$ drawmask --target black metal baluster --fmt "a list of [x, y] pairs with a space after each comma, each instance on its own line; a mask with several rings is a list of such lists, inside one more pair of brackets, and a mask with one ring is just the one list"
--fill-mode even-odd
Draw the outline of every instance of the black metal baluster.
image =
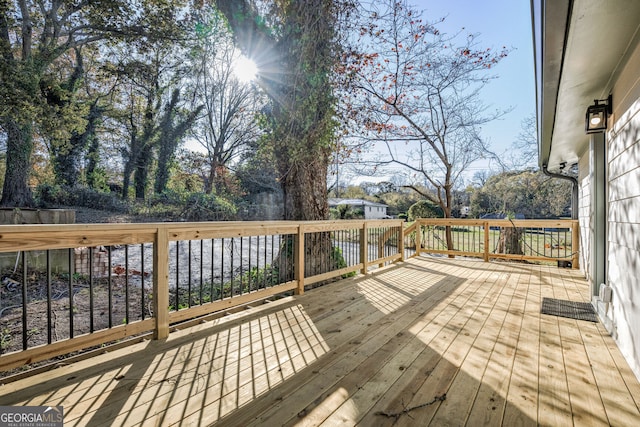
[[108, 282], [108, 327], [111, 328], [113, 327], [113, 317], [112, 313], [113, 309], [113, 294], [112, 279], [113, 281], [112, 274], [112, 246], [107, 246], [108, 266], [108, 270], [107, 274]]
[[176, 241], [176, 278], [175, 299], [175, 311], [179, 311], [179, 288], [180, 290], [179, 273], [180, 262], [179, 253], [180, 241]]
[[244, 292], [244, 259], [243, 261], [244, 253], [244, 237], [240, 237], [239, 265], [240, 271], [240, 294], [241, 296]]
[[146, 316], [145, 315], [145, 270], [144, 243], [140, 244], [141, 260], [141, 319], [144, 320]]
[[210, 299], [212, 303], [214, 300], [214, 271], [215, 249], [215, 241], [212, 237], [211, 242], [211, 272], [210, 293]]
[[51, 278], [51, 257], [50, 250], [46, 250], [46, 273], [47, 277], [46, 281], [47, 293], [47, 323], [48, 327], [47, 334], [47, 340], [48, 344], [52, 344], [52, 301]]
[[259, 261], [260, 253], [260, 235], [256, 236], [256, 265], [255, 288], [256, 290], [260, 289], [260, 259]]
[[192, 242], [190, 239], [188, 242], [188, 275], [187, 294], [188, 292], [187, 301], [187, 305], [190, 309], [192, 305], [192, 303], [191, 305], [192, 299]]
[[26, 251], [22, 251], [22, 319], [23, 331], [22, 335], [23, 343], [23, 350], [27, 350], [28, 340], [28, 326], [27, 311], [28, 307], [27, 282], [27, 255]]
[[73, 291], [74, 257], [74, 249], [69, 247], [68, 252], [68, 269], [69, 273], [68, 282], [69, 308], [69, 337], [73, 339], [74, 333], [74, 320]]
[[221, 268], [220, 289], [220, 300], [224, 299], [224, 277], [225, 279], [224, 273], [225, 261], [224, 263], [225, 257], [224, 237], [221, 240]]
[[89, 273], [89, 327], [90, 333], [94, 333], [94, 306], [93, 283], [93, 247], [88, 247]]
[[129, 245], [125, 245], [125, 324], [130, 324], [129, 297], [129, 273], [130, 275], [129, 268]]
[[267, 239], [267, 235], [265, 235], [264, 238], [264, 260], [263, 265], [264, 269], [263, 274], [263, 287], [267, 289], [268, 284], [267, 283], [267, 275], [266, 277], [267, 269], [267, 245], [268, 247]]
[[253, 243], [252, 245], [253, 236], [249, 236], [248, 239], [249, 239], [248, 246], [248, 268], [247, 280], [248, 282], [247, 287], [249, 294], [252, 290], [252, 280], [251, 276], [252, 268], [252, 258], [251, 256], [252, 250]]
[[[275, 238], [274, 234], [271, 237], [271, 266], [270, 277], [271, 285], [273, 285], [274, 262], [275, 239]], [[281, 239], [279, 237], [278, 241], [280, 242]]]
[[230, 257], [230, 296], [234, 296], [234, 275], [235, 277], [234, 270], [234, 254], [235, 238], [231, 238]]
[[204, 265], [204, 242], [201, 238], [200, 243], [200, 279], [199, 300], [199, 304], [202, 305], [203, 303], [203, 291], [204, 281], [203, 277]]

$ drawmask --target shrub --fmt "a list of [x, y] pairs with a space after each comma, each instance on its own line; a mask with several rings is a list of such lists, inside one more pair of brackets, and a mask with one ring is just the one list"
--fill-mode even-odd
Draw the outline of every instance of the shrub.
[[221, 197], [214, 195], [209, 195], [202, 193], [192, 193], [187, 197], [184, 208], [180, 214], [180, 218], [189, 221], [224, 220], [231, 220], [236, 218], [237, 214], [237, 207], [229, 201]]
[[418, 218], [442, 218], [444, 215], [442, 209], [434, 203], [428, 200], [423, 200], [414, 204], [409, 208], [408, 213], [408, 221], [414, 221]]
[[41, 184], [36, 189], [36, 198], [40, 207], [54, 206], [59, 205], [84, 207], [93, 208], [99, 207], [100, 209], [121, 212], [129, 212], [128, 204], [124, 202], [116, 195], [112, 193], [98, 191], [84, 187], [72, 187], [50, 184]]

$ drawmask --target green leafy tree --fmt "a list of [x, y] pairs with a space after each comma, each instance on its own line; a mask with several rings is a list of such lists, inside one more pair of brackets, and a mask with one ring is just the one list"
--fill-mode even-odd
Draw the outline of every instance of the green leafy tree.
[[[162, 33], [163, 37], [169, 37], [173, 34], [169, 27], [176, 21], [175, 14], [179, 3], [147, 0], [135, 4], [124, 0], [96, 1], [77, 1], [53, 0], [49, 1], [3, 0], [0, 4], [0, 80], [0, 125], [7, 135], [7, 164], [0, 206], [33, 206], [34, 200], [28, 184], [35, 139], [38, 133], [55, 128], [59, 132], [58, 139], [65, 139], [62, 133], [83, 132], [84, 126], [77, 118], [77, 111], [70, 102], [66, 111], [60, 114], [60, 106], [50, 100], [51, 96], [62, 98], [66, 95], [59, 84], [61, 80], [51, 79], [64, 55], [75, 49], [103, 41], [121, 39], [128, 36], [147, 37], [151, 32]], [[52, 126], [56, 121], [62, 125]]]
[[490, 177], [486, 182], [484, 186], [474, 191], [471, 197], [470, 216], [477, 217], [487, 213], [522, 214], [527, 218], [551, 218], [568, 215], [571, 197], [571, 183], [563, 180], [552, 179], [540, 172], [527, 170], [501, 173]]
[[158, 161], [154, 186], [154, 190], [156, 194], [161, 194], [166, 190], [170, 175], [170, 166], [175, 157], [176, 150], [182, 138], [195, 121], [203, 108], [202, 105], [189, 112], [183, 112], [179, 110], [178, 105], [180, 97], [180, 91], [175, 89], [172, 94], [171, 98], [165, 106], [163, 115], [158, 126]]

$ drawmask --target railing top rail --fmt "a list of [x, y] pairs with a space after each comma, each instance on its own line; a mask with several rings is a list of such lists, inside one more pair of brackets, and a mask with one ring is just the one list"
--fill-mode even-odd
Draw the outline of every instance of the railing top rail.
[[579, 220], [565, 219], [515, 219], [511, 220], [507, 219], [468, 219], [446, 218], [423, 218], [416, 220], [422, 224], [437, 225], [466, 225], [471, 226], [482, 225], [487, 222], [493, 226], [498, 226], [509, 227], [514, 225], [518, 227], [541, 227], [552, 228], [556, 226], [561, 227], [569, 227], [573, 224], [578, 224]]
[[166, 228], [174, 230], [200, 228], [227, 228], [240, 226], [249, 228], [272, 227], [276, 227], [284, 225], [294, 226], [303, 225], [334, 225], [338, 227], [348, 226], [355, 227], [363, 225], [365, 223], [377, 225], [388, 226], [393, 223], [402, 224], [404, 220], [396, 219], [383, 219], [361, 220], [329, 220], [307, 221], [214, 221], [192, 222], [151, 222], [129, 223], [85, 223], [63, 224], [6, 224], [0, 225], [0, 233], [5, 232], [23, 232], [33, 230], [38, 232], [57, 231], [80, 230], [106, 230], [121, 229], [125, 230], [134, 229], [151, 229]]
[[369, 226], [400, 226], [403, 222], [399, 220], [337, 220], [335, 221], [232, 221], [198, 222], [122, 223], [76, 224], [34, 224], [0, 225], [0, 252], [14, 252], [18, 250], [36, 250], [70, 248], [82, 246], [103, 246], [121, 244], [131, 244], [153, 242], [155, 234], [159, 231], [165, 231], [168, 235], [169, 240], [193, 240], [213, 238], [223, 238], [265, 235], [296, 234], [301, 226], [305, 231], [327, 231], [363, 228], [366, 222]]

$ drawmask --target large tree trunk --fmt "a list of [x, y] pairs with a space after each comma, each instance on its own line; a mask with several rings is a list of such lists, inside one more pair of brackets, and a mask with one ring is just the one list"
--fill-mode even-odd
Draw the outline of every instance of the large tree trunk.
[[[218, 0], [216, 4], [230, 22], [238, 42], [246, 54], [264, 58], [256, 49], [271, 50], [279, 62], [257, 63], [262, 75], [259, 81], [272, 101], [272, 108], [268, 115], [270, 130], [269, 142], [274, 151], [284, 195], [285, 219], [299, 221], [327, 219], [329, 211], [326, 180], [332, 144], [335, 133], [333, 85], [330, 78], [336, 58], [334, 49], [334, 3], [330, 0], [311, 0], [304, 2], [286, 2], [280, 5], [278, 18], [282, 25], [278, 40], [273, 37], [274, 32], [266, 31], [255, 11], [247, 1], [229, 0]], [[305, 277], [315, 275], [335, 267], [332, 263], [332, 242], [329, 232], [306, 234], [305, 257]], [[290, 258], [279, 257], [280, 272], [288, 279], [293, 279], [294, 273]], [[291, 248], [290, 243], [289, 239], [284, 247]]]
[[524, 253], [522, 247], [523, 228], [509, 227], [502, 227], [501, 231], [496, 252], [502, 254], [523, 255]]
[[335, 10], [332, 0], [313, 0], [305, 2], [293, 2], [282, 6], [282, 33], [280, 39], [274, 39], [272, 34], [260, 25], [265, 20], [259, 19], [249, 1], [227, 0], [217, 0], [216, 4], [230, 22], [238, 42], [246, 54], [264, 58], [256, 49], [272, 50], [279, 61], [262, 64], [260, 81], [272, 101], [271, 122], [272, 132], [271, 137], [284, 194], [285, 220], [323, 220], [328, 218], [327, 174], [331, 143], [334, 136], [334, 107], [333, 88], [329, 77], [336, 59], [333, 47]]
[[57, 183], [73, 187], [79, 184], [80, 176], [80, 165], [82, 152], [85, 148], [87, 139], [85, 134], [80, 134], [73, 132], [69, 140], [68, 146], [54, 149], [52, 159], [54, 171]]
[[154, 194], [161, 194], [165, 192], [170, 178], [169, 168], [175, 149], [171, 150], [171, 147], [167, 147], [166, 145], [161, 145], [159, 150], [158, 159], [157, 169], [156, 174], [154, 185]]
[[88, 186], [91, 188], [96, 189], [100, 183], [99, 183], [97, 178], [98, 168], [100, 143], [96, 131], [96, 126], [102, 115], [102, 109], [98, 107], [97, 103], [93, 103], [90, 108], [89, 119], [86, 132], [88, 133], [88, 145], [86, 157], [88, 161], [85, 173]]
[[33, 125], [29, 123], [21, 125], [12, 119], [6, 119], [4, 124], [7, 132], [7, 150], [5, 178], [0, 206], [5, 207], [34, 207], [35, 205], [31, 190], [28, 185], [28, 181], [31, 168], [31, 157], [33, 150]]
[[135, 197], [140, 200], [144, 200], [146, 196], [146, 191], [149, 181], [149, 170], [151, 166], [152, 158], [152, 146], [148, 145], [145, 145], [137, 160], [134, 175]]
[[292, 167], [282, 182], [282, 186], [284, 194], [285, 212], [285, 219], [302, 221], [309, 220], [323, 220], [328, 218], [329, 210], [328, 205], [326, 180], [329, 161], [328, 155], [321, 153], [308, 161], [308, 165], [297, 165]]

